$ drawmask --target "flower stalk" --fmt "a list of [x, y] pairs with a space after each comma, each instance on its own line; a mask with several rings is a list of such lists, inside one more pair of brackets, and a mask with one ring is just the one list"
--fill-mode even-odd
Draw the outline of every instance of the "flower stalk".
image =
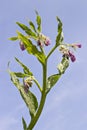
[[46, 97], [46, 87], [47, 73], [47, 59], [45, 62], [45, 65], [43, 65], [43, 90], [42, 91], [40, 104], [35, 116], [31, 121], [27, 129], [28, 130], [32, 130], [33, 128], [37, 122], [41, 114], [45, 103]]

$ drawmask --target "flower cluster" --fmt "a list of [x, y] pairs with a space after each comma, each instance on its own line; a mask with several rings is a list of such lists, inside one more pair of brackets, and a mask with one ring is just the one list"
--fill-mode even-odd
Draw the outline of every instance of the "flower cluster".
[[38, 38], [37, 45], [41, 47], [43, 47], [45, 45], [46, 46], [50, 45], [51, 41], [50, 41], [49, 37], [46, 36], [41, 33], [40, 33]]
[[76, 61], [76, 58], [72, 51], [71, 52], [70, 48], [76, 49], [77, 48], [81, 48], [81, 44], [64, 44], [60, 45], [60, 49], [59, 47], [60, 52], [62, 52], [63, 56], [65, 56], [71, 59], [72, 62]]
[[[45, 44], [45, 46], [49, 46], [51, 42], [49, 38], [49, 37], [46, 36], [41, 33], [38, 35], [37, 41], [36, 39], [37, 43], [37, 45], [41, 47], [43, 47]], [[20, 40], [19, 45], [21, 50], [24, 51], [26, 49], [23, 42], [21, 41]]]
[[27, 94], [30, 86], [31, 87], [32, 87], [33, 81], [33, 77], [31, 76], [29, 77], [24, 80], [23, 79], [24, 90]]

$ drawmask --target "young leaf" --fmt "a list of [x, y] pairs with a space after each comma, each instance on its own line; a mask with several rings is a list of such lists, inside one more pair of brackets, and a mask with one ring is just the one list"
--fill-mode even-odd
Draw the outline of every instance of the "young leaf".
[[30, 28], [23, 24], [22, 23], [16, 22], [17, 25], [21, 28], [30, 36], [35, 39], [37, 38], [36, 33], [33, 32]]
[[39, 51], [35, 45], [33, 45], [31, 40], [26, 38], [24, 35], [19, 32], [16, 33], [18, 33], [18, 37], [24, 44], [28, 53], [33, 55], [36, 56], [39, 61], [44, 64], [45, 59], [45, 55], [41, 52]]
[[25, 31], [29, 29], [26, 25], [22, 24], [23, 23], [16, 22], [16, 23], [19, 27]]
[[35, 11], [37, 16], [36, 18], [37, 26], [38, 24], [37, 30], [40, 34], [41, 30], [41, 18], [37, 11]]
[[59, 46], [63, 40], [63, 35], [62, 28], [62, 24], [61, 20], [57, 17], [57, 20], [59, 24], [58, 25], [58, 34], [56, 38], [56, 46]]
[[29, 21], [30, 27], [35, 33], [36, 31], [35, 27], [32, 21]]
[[[20, 60], [15, 57], [15, 60], [22, 66], [24, 73], [32, 76], [33, 74], [32, 73], [27, 66], [26, 66], [20, 61], [18, 61]], [[23, 74], [20, 75], [23, 76]], [[17, 74], [16, 76], [18, 77]]]
[[23, 129], [26, 130], [27, 130], [27, 125], [23, 117], [22, 118]]
[[37, 39], [37, 35], [30, 29], [29, 29], [25, 31], [30, 37], [36, 40]]
[[9, 40], [15, 41], [18, 40], [18, 37], [13, 37], [9, 38]]
[[29, 74], [25, 74], [20, 72], [14, 72], [15, 75], [20, 78], [24, 78], [29, 76]]
[[34, 116], [38, 107], [38, 104], [36, 96], [31, 92], [29, 90], [27, 93], [24, 91], [24, 87], [19, 81], [15, 74], [15, 73], [10, 71], [11, 80], [13, 83], [18, 89], [24, 101], [29, 109], [30, 113], [31, 116], [32, 114], [32, 118]]
[[57, 68], [58, 68], [60, 74], [64, 74], [64, 73], [68, 67], [69, 65], [69, 59], [66, 58], [68, 57], [63, 57], [62, 61], [61, 62], [58, 66]]
[[48, 93], [53, 86], [54, 86], [61, 76], [61, 74], [53, 74], [55, 75], [51, 75], [49, 78], [48, 76], [47, 83], [47, 88], [46, 93]]

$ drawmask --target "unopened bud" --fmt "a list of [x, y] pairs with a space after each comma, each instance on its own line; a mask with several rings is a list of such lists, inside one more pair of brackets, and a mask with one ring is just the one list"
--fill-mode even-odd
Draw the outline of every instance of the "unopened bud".
[[19, 42], [20, 48], [23, 52], [25, 49], [24, 43], [21, 41]]

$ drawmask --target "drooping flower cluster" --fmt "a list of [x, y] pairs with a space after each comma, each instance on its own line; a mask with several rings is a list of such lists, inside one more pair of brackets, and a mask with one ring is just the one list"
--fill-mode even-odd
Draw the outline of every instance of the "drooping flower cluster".
[[[51, 42], [49, 37], [46, 36], [41, 33], [38, 35], [38, 37], [36, 41], [38, 46], [43, 47], [45, 44], [45, 46], [49, 46]], [[24, 51], [26, 49], [23, 42], [21, 41], [20, 40], [19, 45], [21, 50]]]
[[76, 57], [75, 56], [71, 50], [71, 48], [76, 49], [77, 48], [81, 48], [81, 44], [63, 44], [59, 46], [60, 53], [61, 51], [63, 55], [62, 57], [62, 61], [58, 64], [57, 68], [60, 74], [63, 74], [65, 72], [69, 65], [69, 60], [70, 58], [72, 62], [75, 62], [76, 61]]
[[30, 86], [31, 87], [32, 87], [33, 81], [33, 76], [31, 76], [29, 77], [24, 80], [23, 79], [24, 90], [27, 94]]
[[61, 53], [62, 51], [63, 56], [65, 56], [71, 59], [72, 62], [76, 61], [76, 58], [72, 51], [71, 52], [70, 48], [76, 49], [77, 48], [81, 48], [81, 44], [62, 44], [64, 45], [60, 45], [59, 49]]
[[46, 36], [41, 33], [40, 33], [38, 38], [37, 45], [41, 47], [43, 47], [45, 45], [46, 46], [50, 45], [51, 41], [50, 41], [49, 37]]

